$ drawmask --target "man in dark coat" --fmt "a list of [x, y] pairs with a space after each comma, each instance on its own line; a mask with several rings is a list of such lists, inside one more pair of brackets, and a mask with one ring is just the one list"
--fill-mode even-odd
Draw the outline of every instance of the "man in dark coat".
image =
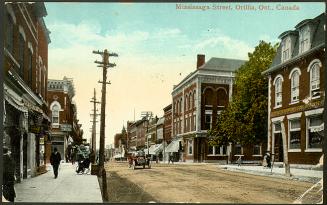
[[61, 156], [59, 152], [58, 152], [56, 147], [55, 146], [54, 151], [51, 155], [50, 158], [50, 162], [53, 167], [54, 173], [55, 178], [57, 178], [58, 174], [58, 169], [60, 164], [61, 158]]
[[15, 163], [10, 154], [7, 147], [3, 147], [3, 163], [4, 167], [3, 172], [3, 194], [4, 198], [11, 202], [14, 202], [14, 199], [16, 196], [14, 188], [15, 176]]

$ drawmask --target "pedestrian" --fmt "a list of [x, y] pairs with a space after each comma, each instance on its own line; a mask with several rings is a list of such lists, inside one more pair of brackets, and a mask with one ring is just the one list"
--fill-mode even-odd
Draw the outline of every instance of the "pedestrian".
[[15, 174], [15, 163], [12, 157], [11, 156], [9, 151], [7, 147], [3, 147], [3, 169], [3, 197], [7, 200], [11, 202], [14, 202], [14, 198], [16, 197], [15, 188], [14, 190]]
[[54, 178], [57, 178], [58, 176], [58, 169], [60, 164], [61, 158], [61, 156], [59, 152], [58, 152], [56, 147], [54, 147], [54, 151], [51, 155], [50, 160], [51, 165], [53, 166], [54, 174]]
[[239, 156], [238, 161], [237, 159], [238, 166], [241, 166], [242, 162], [242, 156]]

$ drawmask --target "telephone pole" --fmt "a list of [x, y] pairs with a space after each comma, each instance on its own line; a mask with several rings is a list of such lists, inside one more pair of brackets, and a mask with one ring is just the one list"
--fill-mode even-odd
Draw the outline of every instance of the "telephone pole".
[[93, 103], [93, 114], [90, 115], [93, 116], [93, 121], [90, 122], [93, 122], [92, 129], [92, 149], [95, 157], [91, 159], [93, 164], [95, 163], [96, 159], [96, 121], [97, 123], [96, 118], [96, 117], [101, 114], [97, 114], [96, 112], [97, 110], [96, 108], [96, 104], [99, 104], [100, 102], [96, 100], [96, 92], [94, 87], [94, 97], [90, 99], [92, 100], [89, 102]]
[[117, 66], [114, 64], [109, 63], [109, 56], [113, 56], [117, 57], [119, 56], [115, 53], [108, 53], [107, 49], [106, 48], [103, 52], [97, 51], [93, 51], [94, 54], [100, 54], [102, 57], [102, 61], [95, 61], [95, 63], [100, 64], [96, 67], [102, 67], [103, 69], [103, 78], [102, 82], [100, 80], [99, 83], [102, 83], [102, 87], [101, 105], [101, 109], [100, 130], [100, 139], [99, 160], [99, 169], [98, 176], [102, 176], [102, 192], [104, 201], [108, 201], [107, 184], [106, 172], [104, 168], [104, 159], [105, 137], [105, 117], [106, 95], [106, 85], [111, 83], [109, 82], [111, 81], [107, 82], [107, 68]]

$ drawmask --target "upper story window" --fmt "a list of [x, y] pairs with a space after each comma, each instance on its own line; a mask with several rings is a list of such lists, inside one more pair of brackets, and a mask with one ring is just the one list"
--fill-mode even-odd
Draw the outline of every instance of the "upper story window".
[[212, 128], [212, 110], [205, 110], [205, 129], [207, 130]]
[[310, 69], [310, 96], [313, 97], [319, 97], [320, 95], [320, 72], [321, 62], [319, 60], [315, 60], [311, 62], [308, 69]]
[[25, 40], [22, 34], [19, 34], [19, 63], [20, 67], [19, 71], [19, 75], [23, 78], [24, 74], [24, 58], [25, 44]]
[[6, 28], [7, 28], [6, 31], [6, 37], [5, 46], [10, 53], [13, 54], [13, 37], [14, 31], [13, 33], [14, 27], [13, 20], [10, 14], [7, 15]]
[[188, 110], [189, 104], [189, 99], [188, 95], [186, 95], [185, 100], [185, 110]]
[[52, 123], [55, 124], [59, 124], [59, 107], [58, 105], [54, 105], [52, 108]]
[[291, 39], [290, 37], [286, 37], [283, 41], [282, 39], [282, 62], [284, 62], [290, 59], [291, 55]]
[[291, 81], [291, 101], [292, 103], [295, 102], [299, 101], [299, 82], [300, 70], [297, 68], [295, 68], [291, 73], [290, 77]]
[[31, 51], [29, 49], [28, 54], [28, 77], [27, 81], [29, 86], [32, 87], [32, 73], [33, 75], [32, 70], [32, 60], [33, 56]]
[[275, 88], [275, 107], [281, 107], [282, 105], [282, 83], [283, 79], [282, 76], [277, 76], [274, 82]]
[[299, 43], [300, 41], [299, 48], [299, 53], [302, 53], [308, 50], [309, 50], [310, 46], [310, 31], [309, 26], [306, 26], [302, 28], [299, 32]]

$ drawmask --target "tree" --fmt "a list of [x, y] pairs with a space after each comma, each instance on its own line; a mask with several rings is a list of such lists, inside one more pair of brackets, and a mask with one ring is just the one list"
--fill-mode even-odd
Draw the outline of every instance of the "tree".
[[209, 136], [209, 145], [225, 145], [230, 142], [233, 143], [239, 143], [243, 145], [254, 143], [263, 139], [266, 139], [267, 133], [267, 118], [268, 96], [268, 80], [260, 73], [269, 68], [276, 53], [277, 45], [273, 46], [269, 43], [262, 41], [259, 44], [252, 53], [248, 53], [249, 61], [242, 65], [236, 73], [235, 84], [236, 92], [228, 106], [218, 117], [216, 125], [212, 129], [208, 131]]

